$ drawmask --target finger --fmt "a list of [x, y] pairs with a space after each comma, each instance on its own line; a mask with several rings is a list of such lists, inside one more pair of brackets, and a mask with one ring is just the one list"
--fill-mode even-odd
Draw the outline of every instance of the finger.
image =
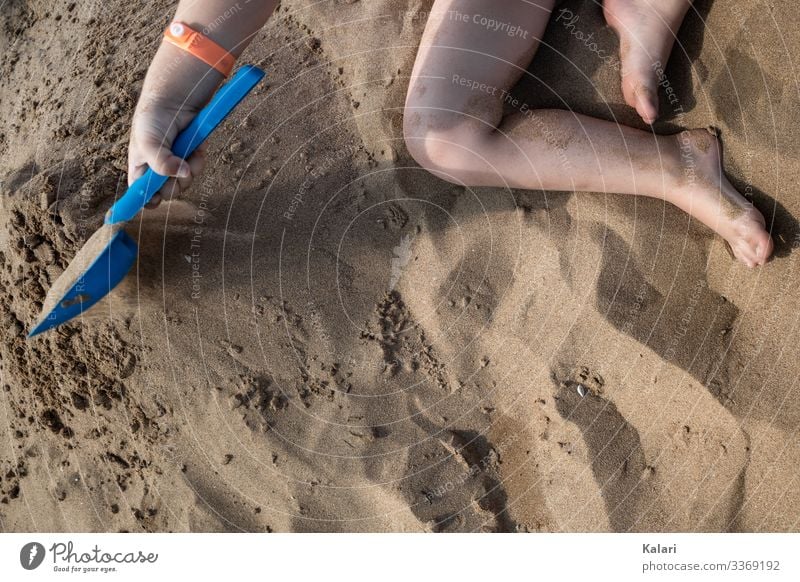
[[[191, 181], [191, 177], [184, 179], [169, 178], [159, 191], [155, 193], [147, 204], [145, 204], [145, 208], [151, 209], [155, 208], [165, 199], [171, 199], [173, 195], [179, 193], [183, 189], [178, 181], [179, 180], [188, 180], [189, 184]], [[148, 166], [144, 164], [134, 170], [133, 178], [129, 177], [129, 185], [144, 173]]]
[[133, 137], [132, 136], [128, 149], [127, 179], [129, 187], [144, 171], [144, 165], [141, 160], [141, 156], [139, 155], [137, 146]]
[[180, 194], [181, 188], [177, 178], [169, 178], [163, 187], [158, 191], [163, 200], [170, 200], [174, 197]]
[[201, 174], [205, 167], [207, 157], [206, 156], [206, 149], [198, 149], [188, 160], [190, 167], [191, 174], [193, 177]]
[[201, 174], [205, 166], [206, 160], [204, 152], [198, 151], [187, 160], [189, 164], [191, 173], [189, 177], [185, 178], [178, 178], [178, 183], [180, 187], [180, 193], [184, 192], [189, 189], [194, 179]]
[[151, 209], [155, 208], [161, 203], [162, 199], [162, 195], [158, 193], [157, 192], [145, 206], [145, 208]]
[[194, 177], [191, 176], [187, 178], [177, 178], [178, 190], [174, 193], [182, 193], [188, 190], [192, 183]]
[[145, 207], [149, 209], [155, 208], [164, 200], [171, 200], [175, 196], [187, 190], [191, 185], [194, 176], [201, 173], [205, 165], [205, 157], [203, 153], [198, 151], [186, 161], [189, 163], [191, 173], [189, 177], [185, 178], [170, 178], [160, 190], [155, 194], [151, 200]]
[[147, 168], [146, 164], [142, 163], [134, 162], [132, 154], [129, 160], [128, 171], [128, 184], [129, 186], [146, 172]]
[[191, 173], [188, 162], [173, 154], [170, 149], [157, 139], [147, 137], [142, 140], [139, 145], [139, 151], [146, 164], [158, 174], [163, 176], [182, 177], [188, 177]]

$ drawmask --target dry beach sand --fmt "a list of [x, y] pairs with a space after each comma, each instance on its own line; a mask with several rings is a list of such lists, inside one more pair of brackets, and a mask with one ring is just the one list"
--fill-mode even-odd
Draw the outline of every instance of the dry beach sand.
[[[211, 140], [208, 171], [185, 198], [148, 213], [127, 228], [140, 244], [140, 261], [119, 295], [95, 317], [27, 341], [24, 334], [37, 318], [45, 293], [124, 187], [128, 124], [148, 62], [171, 12], [171, 3], [10, 1], [0, 15], [0, 328], [0, 531], [797, 531], [800, 527], [797, 262], [800, 168], [797, 11], [793, 1], [698, 0], [665, 75], [674, 97], [664, 96], [659, 132], [714, 125], [723, 135], [728, 173], [772, 223], [777, 256], [754, 272], [734, 263], [711, 232], [661, 202], [613, 195], [468, 189], [440, 182], [411, 162], [401, 136], [404, 93], [430, 2], [418, 0], [286, 1], [241, 60], [263, 66], [269, 78]], [[637, 126], [636, 114], [623, 105], [615, 62], [596, 53], [615, 54], [617, 41], [591, 0], [561, 3], [579, 19], [551, 21], [543, 47], [514, 96], [534, 107], [561, 107]]]

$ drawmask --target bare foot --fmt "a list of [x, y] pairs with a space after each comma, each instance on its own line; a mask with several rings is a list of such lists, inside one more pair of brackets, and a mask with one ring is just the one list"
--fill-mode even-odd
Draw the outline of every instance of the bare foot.
[[763, 265], [772, 253], [774, 243], [765, 228], [765, 221], [762, 214], [733, 187], [725, 176], [722, 166], [721, 145], [715, 133], [704, 128], [681, 132], [674, 136], [678, 144], [681, 162], [681, 168], [676, 186], [667, 199], [698, 219], [725, 239], [735, 257], [749, 267]]
[[626, 103], [635, 109], [646, 123], [651, 124], [658, 118], [658, 81], [656, 70], [665, 68], [678, 30], [688, 9], [692, 0], [604, 0], [603, 5], [606, 22], [619, 35], [622, 70], [622, 89]]

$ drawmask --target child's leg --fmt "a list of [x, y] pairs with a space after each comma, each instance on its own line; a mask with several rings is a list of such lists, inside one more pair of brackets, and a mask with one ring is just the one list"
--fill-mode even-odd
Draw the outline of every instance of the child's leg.
[[765, 262], [773, 247], [761, 214], [732, 187], [721, 171], [719, 146], [715, 137], [702, 128], [674, 136], [660, 136], [562, 110], [518, 110], [515, 115], [503, 118], [503, 102], [533, 57], [552, 8], [553, 0], [502, 2], [494, 0], [436, 0], [414, 66], [406, 104], [404, 131], [408, 150], [421, 165], [444, 180], [472, 186], [504, 186], [533, 189], [627, 193], [662, 198], [682, 208], [723, 236], [741, 261], [751, 266]]
[[656, 64], [660, 64], [661, 69], [665, 68], [678, 31], [692, 0], [604, 0], [603, 5], [606, 21], [617, 33], [620, 39], [620, 49], [622, 69], [622, 84], [623, 94], [628, 105], [633, 106], [646, 123], [653, 123], [658, 115], [658, 98]]

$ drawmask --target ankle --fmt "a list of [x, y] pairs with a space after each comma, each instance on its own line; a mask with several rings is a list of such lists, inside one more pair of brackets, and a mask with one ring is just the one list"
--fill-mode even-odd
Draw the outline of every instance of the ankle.
[[696, 164], [693, 148], [690, 141], [682, 134], [659, 136], [659, 148], [661, 152], [661, 163], [665, 180], [665, 185], [669, 191], [674, 192], [689, 185], [695, 180]]

